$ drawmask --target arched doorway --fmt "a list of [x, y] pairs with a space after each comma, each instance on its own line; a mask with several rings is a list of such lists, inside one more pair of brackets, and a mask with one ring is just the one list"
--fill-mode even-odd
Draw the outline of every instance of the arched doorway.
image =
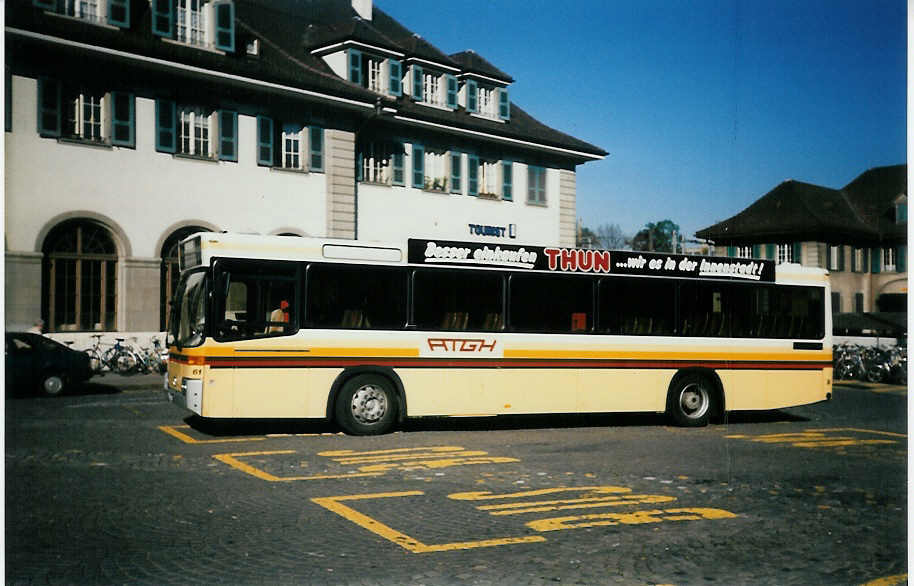
[[177, 230], [168, 237], [163, 244], [161, 252], [160, 299], [160, 331], [167, 331], [170, 307], [170, 303], [179, 278], [178, 253], [178, 244], [186, 237], [197, 232], [210, 231], [206, 228], [197, 226], [187, 226]]
[[104, 331], [116, 329], [116, 308], [117, 250], [110, 231], [100, 224], [87, 220], [71, 220], [62, 223], [50, 231], [43, 245], [44, 259], [43, 268], [42, 309], [48, 332], [67, 331]]

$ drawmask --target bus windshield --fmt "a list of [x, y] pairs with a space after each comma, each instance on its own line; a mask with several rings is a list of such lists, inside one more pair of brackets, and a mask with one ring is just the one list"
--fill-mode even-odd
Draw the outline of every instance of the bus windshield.
[[201, 270], [184, 275], [178, 285], [174, 301], [172, 324], [168, 343], [181, 347], [189, 347], [201, 345], [204, 340], [205, 314], [205, 280], [206, 272]]

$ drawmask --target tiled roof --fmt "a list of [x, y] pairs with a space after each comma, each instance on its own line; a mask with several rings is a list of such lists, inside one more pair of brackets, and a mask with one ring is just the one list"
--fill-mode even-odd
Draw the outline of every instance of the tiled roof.
[[508, 83], [512, 83], [515, 80], [510, 76], [497, 68], [478, 54], [471, 50], [467, 50], [450, 56], [452, 60], [458, 63], [464, 71], [471, 73], [475, 73], [502, 80]]
[[832, 242], [842, 238], [849, 243], [861, 241], [877, 241], [887, 238], [891, 239], [905, 234], [906, 225], [894, 223], [894, 200], [906, 191], [906, 164], [869, 170], [843, 188], [838, 190], [791, 180], [782, 183], [735, 216], [696, 232], [697, 238], [708, 239], [723, 244], [735, 244], [765, 241], [805, 239]]

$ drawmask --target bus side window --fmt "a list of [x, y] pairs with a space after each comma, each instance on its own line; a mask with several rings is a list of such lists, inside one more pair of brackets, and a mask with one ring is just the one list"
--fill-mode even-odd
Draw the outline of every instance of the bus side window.
[[593, 296], [594, 279], [581, 276], [514, 274], [510, 280], [510, 326], [512, 330], [526, 332], [582, 333], [591, 331], [593, 324]]
[[308, 269], [308, 299], [307, 318], [309, 326], [317, 328], [374, 329], [402, 329], [406, 323], [406, 271], [400, 268], [351, 265], [329, 265], [313, 264]]
[[234, 261], [222, 263], [217, 267], [222, 271], [217, 278], [219, 285], [215, 290], [216, 322], [214, 326], [214, 336], [220, 340], [231, 340], [290, 334], [297, 330], [297, 310], [294, 306], [296, 295], [296, 266], [292, 263]]
[[424, 330], [467, 331], [501, 331], [504, 322], [503, 313], [504, 278], [497, 273], [487, 272], [454, 271], [438, 269], [417, 269], [414, 274], [414, 295], [415, 319], [417, 327]]

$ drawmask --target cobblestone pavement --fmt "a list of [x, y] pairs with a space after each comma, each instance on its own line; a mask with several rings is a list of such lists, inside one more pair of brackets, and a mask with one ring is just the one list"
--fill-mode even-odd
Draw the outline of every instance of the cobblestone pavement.
[[906, 388], [836, 386], [833, 401], [801, 408], [730, 416], [726, 422], [701, 429], [674, 429], [657, 415], [565, 416], [410, 421], [398, 432], [381, 437], [349, 438], [323, 422], [279, 421], [218, 425], [193, 418], [163, 398], [158, 377], [128, 380], [104, 377], [72, 394], [58, 399], [7, 399], [6, 404], [6, 582], [10, 584], [350, 584], [354, 585], [449, 584], [897, 584], [906, 583], [906, 424]]

